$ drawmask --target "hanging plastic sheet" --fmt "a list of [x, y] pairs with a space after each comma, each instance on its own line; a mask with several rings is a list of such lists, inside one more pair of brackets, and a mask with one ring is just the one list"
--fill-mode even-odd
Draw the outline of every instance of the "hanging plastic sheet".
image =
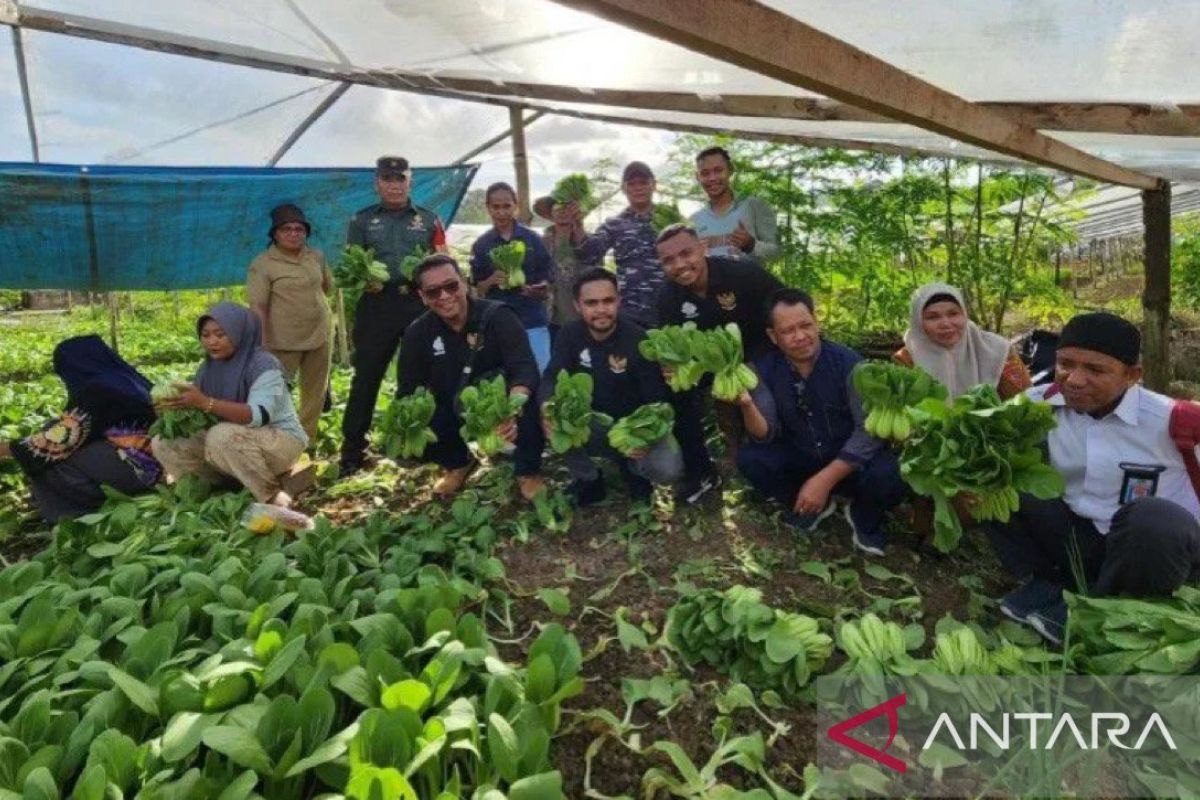
[[[356, 210], [377, 201], [372, 169], [286, 168], [195, 168], [41, 165], [0, 162], [0, 288], [110, 291], [200, 289], [243, 283], [249, 262], [268, 245], [269, 209], [287, 201], [301, 206], [314, 227], [309, 244], [324, 251], [330, 262], [335, 262], [344, 245], [348, 220]], [[413, 169], [413, 202], [435, 211], [449, 226], [478, 165]]]

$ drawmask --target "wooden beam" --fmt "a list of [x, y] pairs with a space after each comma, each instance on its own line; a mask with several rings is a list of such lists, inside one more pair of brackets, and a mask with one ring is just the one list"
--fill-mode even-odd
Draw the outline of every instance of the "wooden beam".
[[984, 102], [979, 104], [1005, 115], [1018, 124], [1045, 130], [1079, 132], [1097, 132], [1134, 135], [1173, 136], [1200, 136], [1200, 105], [1160, 106], [1144, 103], [1070, 103], [1064, 102], [1042, 103]]
[[1144, 252], [1145, 282], [1142, 303], [1144, 312], [1142, 353], [1145, 385], [1156, 391], [1164, 392], [1170, 380], [1169, 333], [1171, 289], [1170, 282], [1171, 218], [1171, 188], [1169, 184], [1157, 189], [1143, 192]]
[[516, 184], [518, 203], [518, 215], [521, 222], [527, 224], [532, 220], [530, 192], [530, 184], [524, 125], [524, 109], [520, 106], [513, 106], [509, 108], [514, 170], [516, 177]]
[[1105, 182], [1150, 189], [1157, 187], [1158, 179], [1112, 164], [1012, 121], [998, 113], [951, 94], [788, 15], [753, 0], [555, 0], [561, 4], [608, 19], [626, 27], [810, 91], [983, 148], [1010, 155], [1051, 168], [1091, 177]]
[[293, 130], [268, 161], [268, 166], [276, 166], [281, 159], [310, 128], [318, 120], [353, 86], [348, 82], [342, 82], [310, 112], [302, 122]]
[[[508, 138], [512, 132], [511, 127], [487, 140], [451, 162], [452, 165], [460, 165], [481, 154]], [[547, 112], [543, 110], [539, 110], [523, 118], [523, 122], [526, 127], [544, 116]]]

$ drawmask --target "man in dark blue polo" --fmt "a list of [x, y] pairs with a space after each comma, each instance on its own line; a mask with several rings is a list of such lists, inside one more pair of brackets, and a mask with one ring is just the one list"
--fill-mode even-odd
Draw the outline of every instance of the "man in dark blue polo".
[[387, 265], [390, 279], [377, 291], [365, 291], [357, 304], [352, 334], [354, 374], [342, 426], [343, 439], [339, 470], [340, 477], [350, 474], [363, 467], [366, 444], [379, 389], [389, 364], [395, 358], [404, 330], [425, 310], [415, 286], [402, 275], [401, 263], [420, 248], [426, 253], [447, 252], [445, 230], [436, 213], [411, 203], [411, 172], [406, 158], [385, 155], [377, 160], [375, 186], [380, 202], [357, 211], [349, 225], [347, 242], [374, 250], [375, 259]]

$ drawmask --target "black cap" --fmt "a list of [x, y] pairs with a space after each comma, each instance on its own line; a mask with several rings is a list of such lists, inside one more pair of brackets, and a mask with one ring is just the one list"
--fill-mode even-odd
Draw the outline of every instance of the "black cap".
[[283, 204], [276, 207], [270, 212], [271, 218], [271, 224], [270, 233], [272, 234], [280, 227], [286, 224], [296, 222], [303, 224], [306, 230], [306, 233], [311, 235], [311, 225], [305, 216], [303, 211], [296, 205], [292, 204]]
[[655, 177], [653, 172], [649, 166], [645, 163], [640, 161], [633, 161], [625, 166], [622, 175], [622, 183], [626, 182], [634, 178], [643, 178], [653, 180]]
[[409, 162], [405, 158], [397, 156], [383, 156], [377, 159], [376, 166], [376, 177], [401, 177], [408, 173], [409, 167]]
[[1092, 312], [1075, 316], [1063, 327], [1057, 349], [1072, 347], [1095, 351], [1112, 357], [1130, 366], [1138, 364], [1140, 359], [1141, 335], [1137, 326], [1117, 315], [1107, 312]]

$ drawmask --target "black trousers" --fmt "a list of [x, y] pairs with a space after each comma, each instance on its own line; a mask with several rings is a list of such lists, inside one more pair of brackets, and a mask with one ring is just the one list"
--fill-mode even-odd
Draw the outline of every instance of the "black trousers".
[[698, 387], [684, 392], [672, 394], [671, 401], [675, 414], [673, 433], [680, 446], [684, 467], [684, 479], [689, 480], [701, 478], [713, 473], [714, 467], [706, 442], [705, 419], [708, 407], [707, 396], [710, 383], [702, 382]]
[[386, 287], [380, 293], [364, 294], [358, 302], [352, 335], [354, 348], [353, 361], [354, 373], [342, 425], [342, 460], [355, 460], [361, 458], [367, 444], [366, 438], [370, 429], [380, 387], [389, 365], [396, 358], [404, 331], [425, 309], [415, 294], [400, 295], [395, 287]]
[[137, 476], [134, 469], [120, 457], [116, 448], [107, 441], [95, 441], [79, 448], [65, 460], [35, 475], [29, 476], [32, 499], [40, 514], [47, 522], [54, 523], [63, 518], [77, 517], [100, 509], [106, 498], [101, 486], [106, 485], [126, 495], [138, 494], [152, 487]]
[[1074, 513], [1063, 500], [1041, 500], [1022, 494], [1020, 509], [1007, 523], [989, 523], [987, 534], [1002, 564], [1018, 578], [1038, 577], [1074, 591], [1086, 590], [1095, 595], [1117, 595], [1156, 596], [1169, 595], [1186, 582], [1200, 580], [1200, 524], [1181, 506], [1163, 498], [1144, 498], [1122, 507], [1114, 516], [1107, 536], [1100, 534], [1091, 521]]

